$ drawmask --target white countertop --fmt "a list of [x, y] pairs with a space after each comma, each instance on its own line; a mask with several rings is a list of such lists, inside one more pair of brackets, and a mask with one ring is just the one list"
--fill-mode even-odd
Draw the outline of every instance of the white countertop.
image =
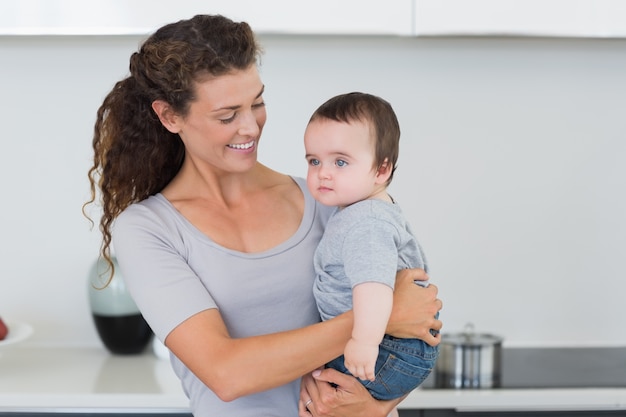
[[151, 413], [188, 412], [188, 402], [168, 360], [158, 358], [147, 349], [146, 353], [139, 355], [114, 355], [102, 348], [38, 348], [12, 346], [0, 349], [0, 412], [34, 411], [48, 411], [65, 412], [78, 411], [89, 412], [106, 410], [124, 412]]
[[[149, 351], [140, 355], [123, 356], [110, 354], [103, 348], [53, 348], [9, 346], [0, 349], [0, 412], [75, 412], [82, 412], [169, 413], [188, 413], [188, 402], [167, 360], [159, 359]], [[603, 388], [599, 389], [577, 388], [562, 389], [517, 389], [471, 390], [418, 389], [401, 404], [400, 409], [456, 409], [460, 411], [518, 410], [626, 410], [626, 388]]]
[[447, 389], [422, 389], [418, 388], [404, 400], [399, 409], [454, 409], [458, 411], [539, 411], [605, 410], [626, 410], [626, 388], [577, 388], [555, 389], [481, 389], [474, 390], [464, 389], [459, 390]]

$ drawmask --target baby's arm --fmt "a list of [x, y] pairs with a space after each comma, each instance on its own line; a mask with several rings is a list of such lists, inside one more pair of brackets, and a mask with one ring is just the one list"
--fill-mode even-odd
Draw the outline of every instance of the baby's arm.
[[378, 354], [379, 345], [384, 335], [393, 304], [393, 290], [385, 284], [374, 282], [367, 282], [356, 285], [353, 289], [353, 302], [354, 324], [351, 338], [347, 344], [344, 352], [346, 368], [355, 376], [363, 380], [375, 380], [375, 364]]

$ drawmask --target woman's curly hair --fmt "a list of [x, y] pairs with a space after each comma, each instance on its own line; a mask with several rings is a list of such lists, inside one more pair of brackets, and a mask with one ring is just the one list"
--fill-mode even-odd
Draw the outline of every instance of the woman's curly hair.
[[100, 200], [103, 212], [99, 225], [103, 238], [100, 254], [110, 267], [110, 278], [114, 272], [110, 249], [112, 237], [112, 225], [117, 216], [129, 206], [161, 191], [179, 171], [185, 155], [184, 145], [178, 135], [170, 132], [162, 125], [152, 108], [152, 103], [157, 100], [165, 101], [178, 115], [186, 116], [195, 97], [195, 86], [197, 82], [237, 70], [244, 70], [258, 63], [262, 51], [249, 25], [244, 22], [235, 22], [221, 15], [198, 15], [192, 18], [165, 25], [144, 41], [139, 51], [132, 54], [130, 61], [130, 75], [116, 84], [106, 97], [97, 112], [92, 146], [94, 151], [93, 165], [88, 172], [92, 197], [82, 206], [86, 217], [86, 206]]

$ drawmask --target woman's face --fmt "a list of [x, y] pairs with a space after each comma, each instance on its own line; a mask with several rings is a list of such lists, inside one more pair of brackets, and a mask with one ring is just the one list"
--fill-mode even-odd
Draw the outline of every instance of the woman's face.
[[264, 90], [257, 68], [254, 64], [249, 69], [211, 78], [196, 84], [196, 100], [191, 103], [189, 111], [186, 117], [178, 119], [178, 132], [185, 146], [186, 156], [198, 165], [208, 164], [212, 169], [225, 172], [244, 172], [252, 168], [257, 160], [257, 149], [260, 136], [266, 120], [266, 110], [262, 95]]

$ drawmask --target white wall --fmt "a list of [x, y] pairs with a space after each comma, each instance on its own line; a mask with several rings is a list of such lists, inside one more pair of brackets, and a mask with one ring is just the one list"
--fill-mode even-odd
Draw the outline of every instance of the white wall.
[[[262, 67], [269, 117], [261, 144], [261, 160], [278, 169], [304, 176], [302, 133], [311, 111], [332, 95], [355, 90], [377, 93], [393, 103], [403, 128], [401, 158], [391, 191], [408, 215], [430, 259], [433, 281], [439, 285], [445, 307], [442, 313], [446, 331], [458, 331], [470, 320], [479, 330], [503, 335], [508, 346], [563, 345], [626, 345], [623, 252], [626, 247], [626, 142], [623, 137], [626, 126], [626, 40], [485, 38], [296, 37], [262, 35], [266, 51]], [[28, 344], [100, 344], [88, 314], [86, 274], [99, 249], [99, 233], [81, 216], [81, 205], [88, 196], [87, 170], [90, 164], [92, 127], [98, 105], [116, 80], [127, 74], [128, 58], [142, 38], [133, 36], [111, 37], [0, 37], [0, 119], [2, 123], [0, 162], [0, 189], [3, 195], [0, 222], [0, 316], [33, 324], [35, 331]]]

